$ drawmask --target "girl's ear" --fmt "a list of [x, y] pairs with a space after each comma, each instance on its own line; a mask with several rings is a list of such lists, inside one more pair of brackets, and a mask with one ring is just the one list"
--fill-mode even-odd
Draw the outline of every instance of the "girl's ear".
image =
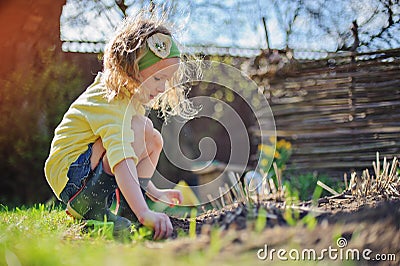
[[137, 74], [137, 78], [139, 82], [143, 82], [143, 77], [140, 72]]

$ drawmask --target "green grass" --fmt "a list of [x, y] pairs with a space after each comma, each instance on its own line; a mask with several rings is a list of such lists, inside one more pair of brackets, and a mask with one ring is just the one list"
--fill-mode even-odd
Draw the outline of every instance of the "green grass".
[[[198, 240], [185, 236], [178, 241], [187, 241], [189, 246], [195, 249], [177, 254], [172, 244], [178, 240], [170, 240], [154, 242], [148, 240], [148, 230], [137, 230], [134, 235], [134, 239], [125, 244], [112, 239], [106, 230], [101, 230], [89, 232], [82, 230], [83, 224], [74, 220], [65, 214], [64, 210], [59, 207], [46, 207], [42, 204], [29, 208], [17, 208], [12, 210], [0, 205], [0, 265], [38, 265], [42, 266], [71, 265], [174, 265], [208, 265], [212, 264], [225, 265], [241, 265], [245, 263], [258, 262], [253, 253], [243, 254], [238, 259], [237, 256], [219, 258], [217, 250], [221, 249], [220, 241], [213, 241], [209, 247], [196, 247]], [[217, 228], [213, 235], [215, 239], [219, 239]]]
[[[28, 208], [16, 208], [11, 210], [4, 206], [0, 205], [0, 265], [38, 265], [42, 266], [73, 265], [169, 265], [177, 266], [182, 265], [250, 265], [266, 263], [257, 259], [256, 252], [260, 247], [276, 238], [260, 238], [264, 232], [266, 217], [265, 211], [261, 210], [259, 217], [252, 221], [248, 220], [248, 229], [237, 234], [246, 234], [245, 243], [239, 244], [241, 252], [229, 251], [236, 246], [232, 244], [237, 236], [230, 231], [223, 231], [217, 227], [210, 228], [210, 235], [207, 241], [203, 236], [195, 236], [196, 225], [194, 218], [190, 224], [189, 233], [179, 232], [179, 240], [151, 241], [151, 230], [143, 227], [134, 229], [131, 241], [120, 242], [113, 239], [109, 226], [95, 226], [96, 230], [88, 230], [82, 222], [77, 221], [66, 215], [62, 207], [49, 207], [43, 204]], [[292, 220], [292, 232], [305, 227], [312, 231], [316, 225], [314, 217], [305, 217], [301, 220], [290, 212]], [[294, 265], [290, 262], [274, 261], [272, 265]], [[196, 216], [196, 210], [192, 209], [191, 216]], [[291, 245], [282, 241], [281, 245]], [[302, 261], [308, 265], [315, 263]], [[281, 228], [275, 228], [280, 232]], [[271, 265], [271, 260], [267, 264]]]
[[[122, 243], [112, 239], [106, 229], [88, 232], [82, 229], [84, 225], [68, 217], [60, 207], [46, 207], [43, 203], [30, 208], [17, 208], [12, 210], [0, 205], [0, 265], [38, 265], [42, 266], [73, 265], [164, 265], [169, 266], [194, 265], [297, 265], [297, 261], [279, 261], [279, 259], [262, 261], [257, 258], [257, 251], [267, 243], [273, 248], [287, 248], [300, 247], [297, 238], [305, 234], [306, 229], [308, 233], [314, 234], [310, 226], [312, 220], [297, 221], [297, 225], [289, 227], [264, 230], [266, 215], [262, 212], [260, 217], [252, 222], [245, 231], [224, 231], [216, 227], [211, 227], [209, 237], [202, 235], [195, 238], [189, 234], [181, 234], [178, 240], [153, 241], [149, 240], [149, 231], [141, 227], [135, 231], [132, 241]], [[301, 263], [307, 265], [317, 265], [319, 261], [302, 261]], [[327, 261], [326, 265], [340, 265], [333, 262]], [[196, 228], [191, 224], [192, 230]], [[238, 237], [241, 241], [237, 242]]]

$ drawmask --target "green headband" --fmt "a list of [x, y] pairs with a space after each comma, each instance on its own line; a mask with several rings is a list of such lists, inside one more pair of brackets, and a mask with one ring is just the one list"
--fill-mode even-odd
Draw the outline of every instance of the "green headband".
[[153, 65], [163, 59], [168, 58], [173, 58], [180, 57], [180, 52], [176, 44], [173, 40], [171, 36], [160, 33], [156, 33], [147, 39], [147, 44], [148, 50], [144, 56], [139, 60], [138, 66], [140, 71]]

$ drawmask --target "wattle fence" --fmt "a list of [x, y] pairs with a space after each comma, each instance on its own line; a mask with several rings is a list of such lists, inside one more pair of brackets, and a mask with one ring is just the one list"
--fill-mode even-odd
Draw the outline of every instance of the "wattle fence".
[[[371, 53], [353, 54], [355, 53], [337, 54], [321, 60], [305, 61], [292, 61], [282, 66], [275, 74], [271, 75], [271, 71], [262, 71], [261, 67], [252, 72], [251, 77], [263, 88], [269, 100], [275, 119], [278, 138], [285, 138], [292, 143], [293, 153], [287, 167], [297, 172], [316, 172], [339, 178], [353, 170], [360, 172], [366, 168], [370, 168], [377, 152], [389, 159], [400, 155], [400, 49], [393, 49]], [[254, 128], [255, 135], [261, 133]]]

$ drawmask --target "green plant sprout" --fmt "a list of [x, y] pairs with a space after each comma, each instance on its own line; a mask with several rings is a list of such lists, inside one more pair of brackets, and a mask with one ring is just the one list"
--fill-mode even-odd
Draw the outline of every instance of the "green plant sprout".
[[255, 230], [258, 234], [259, 233], [264, 230], [265, 226], [266, 226], [267, 218], [267, 213], [265, 209], [263, 208], [259, 208], [258, 210], [258, 214], [257, 218], [255, 222]]
[[318, 199], [320, 198], [323, 191], [323, 188], [320, 186], [316, 186], [313, 193], [312, 198], [312, 202], [313, 206], [317, 206], [318, 204]]
[[208, 250], [207, 255], [212, 257], [219, 253], [222, 247], [221, 232], [218, 228], [214, 227], [212, 227], [210, 233], [210, 242]]
[[153, 232], [153, 230], [147, 227], [141, 226], [137, 228], [135, 225], [132, 225], [132, 240], [138, 241], [151, 240], [152, 240]]
[[189, 237], [193, 239], [196, 238], [196, 222], [197, 210], [196, 208], [192, 208], [190, 217], [189, 232]]

